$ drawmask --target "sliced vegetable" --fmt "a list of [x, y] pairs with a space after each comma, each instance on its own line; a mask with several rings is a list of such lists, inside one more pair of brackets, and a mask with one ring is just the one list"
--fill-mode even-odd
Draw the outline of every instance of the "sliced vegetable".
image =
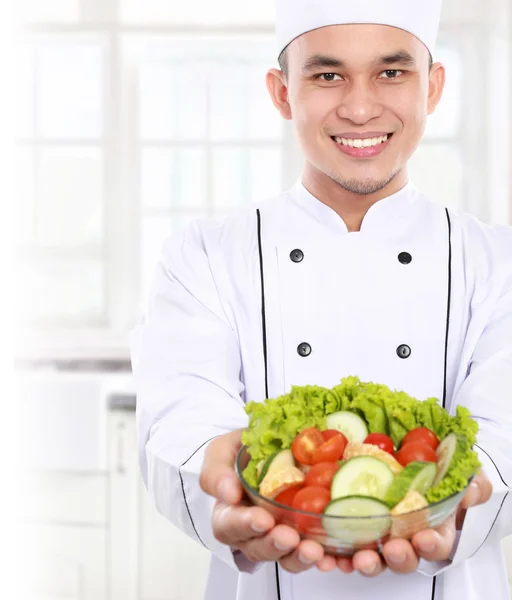
[[395, 475], [401, 471], [403, 467], [392, 455], [374, 445], [364, 443], [366, 444], [348, 444], [343, 455], [345, 460], [359, 456], [372, 456], [387, 464]]
[[435, 451], [439, 444], [439, 440], [434, 432], [429, 429], [425, 427], [419, 427], [414, 429], [413, 429], [407, 433], [402, 441], [401, 446], [402, 447], [409, 443], [414, 442], [422, 442], [426, 444], [431, 446]]
[[397, 461], [404, 467], [411, 462], [416, 461], [430, 462], [437, 463], [437, 458], [436, 453], [432, 448], [432, 447], [422, 442], [411, 442], [402, 447], [396, 454]]
[[389, 488], [393, 480], [393, 473], [387, 464], [371, 456], [360, 456], [351, 459], [342, 464], [339, 470], [334, 476], [331, 487], [331, 495], [333, 499], [349, 496], [366, 496], [379, 499], [383, 499]]
[[293, 441], [292, 448], [293, 455], [297, 461], [303, 464], [309, 465], [313, 464], [312, 459], [314, 451], [324, 443], [324, 441], [320, 431], [316, 428], [307, 428], [300, 432]]
[[368, 435], [368, 429], [364, 420], [355, 413], [347, 411], [339, 411], [327, 416], [327, 427], [341, 432], [347, 439], [351, 443], [361, 443]]
[[410, 463], [395, 477], [386, 494], [383, 500], [391, 507], [396, 506], [411, 490], [416, 491], [421, 494], [425, 494], [432, 485], [436, 476], [436, 465], [431, 462], [422, 462], [416, 461]]
[[312, 460], [313, 464], [324, 462], [335, 461], [341, 459], [348, 441], [346, 437], [340, 432], [335, 432], [337, 435], [331, 435], [329, 439], [325, 441], [317, 448], [313, 451]]
[[332, 480], [336, 472], [339, 470], [340, 466], [337, 462], [323, 462], [312, 466], [307, 473], [305, 479], [305, 486], [317, 486], [324, 487], [330, 491]]
[[[292, 508], [302, 511], [321, 514], [329, 503], [331, 499], [330, 492], [323, 487], [313, 486], [305, 487], [296, 494], [292, 503]], [[321, 518], [303, 514], [295, 513], [294, 519], [299, 529], [304, 532], [310, 530], [321, 527]]]
[[[336, 539], [342, 539], [345, 543], [364, 544], [379, 540], [385, 536], [390, 529], [391, 521], [389, 514], [389, 509], [384, 503], [377, 499], [354, 495], [336, 499], [329, 503], [325, 509], [322, 524], [328, 535]], [[332, 517], [350, 517], [350, 519], [340, 519]]]
[[461, 458], [465, 456], [469, 449], [469, 444], [466, 438], [462, 436], [458, 436], [451, 432], [439, 445], [436, 452], [438, 464], [437, 473], [436, 477], [434, 481], [434, 485], [440, 482], [447, 473], [455, 466]]
[[296, 495], [304, 486], [300, 484], [289, 488], [280, 493], [275, 497], [275, 501], [286, 506], [292, 507], [293, 501]]
[[370, 433], [364, 441], [365, 444], [372, 444], [385, 451], [392, 455], [394, 454], [394, 446], [393, 442], [390, 437], [385, 434], [379, 433]]

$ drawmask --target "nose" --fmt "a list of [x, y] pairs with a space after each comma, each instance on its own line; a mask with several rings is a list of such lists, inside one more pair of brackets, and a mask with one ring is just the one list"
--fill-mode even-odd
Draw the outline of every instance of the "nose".
[[362, 125], [374, 118], [378, 117], [383, 113], [383, 108], [371, 86], [366, 82], [353, 82], [349, 88], [345, 90], [337, 111], [340, 118], [349, 120], [356, 124]]

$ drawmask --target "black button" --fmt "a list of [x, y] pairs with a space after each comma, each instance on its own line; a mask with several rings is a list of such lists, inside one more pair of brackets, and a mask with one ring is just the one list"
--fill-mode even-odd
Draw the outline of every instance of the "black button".
[[294, 249], [290, 254], [290, 258], [294, 263], [298, 263], [302, 261], [304, 258], [304, 253], [299, 249]]
[[405, 359], [410, 357], [411, 353], [411, 349], [408, 345], [402, 344], [397, 349], [397, 354], [400, 358]]
[[297, 350], [298, 354], [303, 357], [307, 357], [311, 354], [312, 350], [311, 346], [307, 343], [302, 343], [298, 346]]
[[398, 255], [398, 259], [400, 263], [406, 265], [406, 264], [410, 264], [412, 261], [412, 255], [407, 252], [402, 252]]

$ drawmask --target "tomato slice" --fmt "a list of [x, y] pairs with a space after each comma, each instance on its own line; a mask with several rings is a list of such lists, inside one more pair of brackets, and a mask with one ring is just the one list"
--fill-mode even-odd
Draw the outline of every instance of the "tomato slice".
[[340, 465], [336, 462], [322, 462], [312, 466], [308, 471], [305, 478], [305, 486], [316, 486], [323, 487], [330, 490], [333, 477], [340, 467]]
[[413, 441], [401, 447], [401, 449], [397, 452], [395, 456], [398, 462], [403, 466], [405, 466], [411, 462], [416, 461], [432, 462], [437, 463], [437, 458], [436, 453], [432, 447], [422, 442], [415, 442]]
[[394, 445], [392, 439], [388, 436], [384, 434], [380, 433], [370, 433], [364, 441], [364, 443], [374, 445], [387, 452], [393, 455], [394, 453]]
[[421, 427], [410, 430], [402, 440], [401, 447], [409, 443], [414, 442], [421, 442], [431, 446], [435, 451], [440, 443], [435, 433], [429, 429], [424, 427]]
[[342, 458], [345, 448], [348, 442], [348, 441], [342, 433], [338, 436], [331, 436], [328, 440], [323, 442], [321, 446], [315, 449], [312, 456], [312, 461], [314, 465], [322, 462], [329, 462], [339, 460]]
[[321, 434], [324, 440], [324, 441], [328, 441], [331, 438], [340, 436], [345, 437], [340, 431], [332, 429], [328, 429], [328, 430], [321, 431]]
[[275, 501], [281, 504], [291, 507], [294, 499], [298, 492], [303, 489], [304, 485], [300, 484], [287, 489], [276, 496]]
[[309, 428], [300, 432], [295, 438], [292, 444], [292, 453], [297, 461], [305, 465], [313, 465], [312, 459], [314, 451], [324, 443], [323, 438], [320, 431], [316, 428]]
[[[331, 499], [331, 495], [329, 491], [322, 487], [316, 486], [308, 486], [299, 491], [296, 495], [292, 503], [292, 507], [297, 510], [321, 514]], [[321, 529], [321, 517], [315, 517], [311, 515], [307, 515], [295, 513], [294, 518], [298, 528], [303, 532]]]

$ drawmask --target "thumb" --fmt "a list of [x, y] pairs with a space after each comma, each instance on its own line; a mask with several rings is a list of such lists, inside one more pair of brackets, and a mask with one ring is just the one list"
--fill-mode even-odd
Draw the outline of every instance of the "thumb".
[[206, 493], [228, 504], [236, 504], [240, 502], [243, 494], [243, 488], [235, 472], [234, 467], [236, 457], [241, 445], [241, 438], [242, 430], [237, 430], [214, 439], [208, 446], [204, 458], [199, 480], [201, 489]]

